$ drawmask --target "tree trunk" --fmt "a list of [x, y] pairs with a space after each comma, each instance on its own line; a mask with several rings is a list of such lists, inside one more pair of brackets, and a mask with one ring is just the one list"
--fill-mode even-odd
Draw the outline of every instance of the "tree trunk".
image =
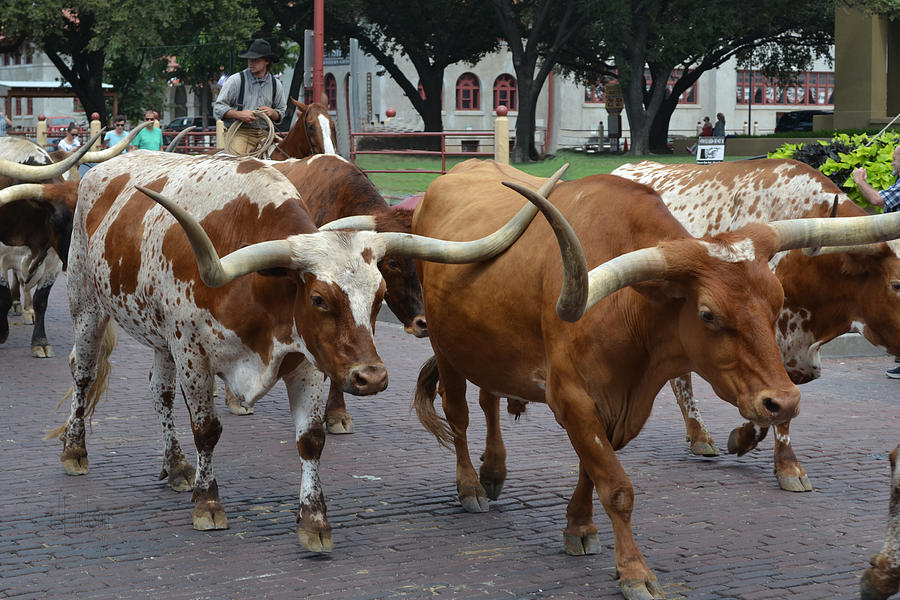
[[535, 131], [536, 103], [537, 95], [534, 91], [535, 85], [530, 77], [518, 78], [519, 108], [516, 120], [515, 135], [515, 144], [511, 158], [512, 162], [521, 163], [537, 160], [539, 156], [534, 143]]
[[677, 96], [671, 95], [664, 100], [654, 116], [652, 120], [649, 132], [649, 145], [650, 151], [659, 154], [671, 153], [668, 147], [668, 136], [670, 121], [673, 113], [677, 105]]

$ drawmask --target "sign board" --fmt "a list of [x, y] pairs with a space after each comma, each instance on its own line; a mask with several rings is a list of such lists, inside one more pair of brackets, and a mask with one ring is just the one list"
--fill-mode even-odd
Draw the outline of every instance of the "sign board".
[[725, 138], [720, 136], [700, 136], [696, 146], [696, 164], [707, 164], [724, 161], [725, 153]]
[[624, 107], [624, 98], [620, 84], [616, 83], [609, 83], [604, 86], [605, 102], [606, 110], [610, 113], [617, 114], [621, 112]]

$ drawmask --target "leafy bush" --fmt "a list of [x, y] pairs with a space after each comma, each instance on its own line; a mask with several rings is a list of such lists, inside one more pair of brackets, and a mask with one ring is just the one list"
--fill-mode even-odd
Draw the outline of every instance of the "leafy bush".
[[822, 140], [812, 143], [784, 144], [774, 152], [768, 154], [768, 158], [788, 158], [803, 162], [819, 170], [845, 191], [851, 199], [863, 208], [872, 208], [871, 204], [863, 198], [852, 178], [852, 171], [859, 167], [865, 167], [867, 171], [867, 181], [877, 190], [887, 189], [897, 180], [893, 174], [891, 165], [893, 148], [900, 143], [900, 134], [896, 131], [887, 131], [877, 138], [868, 134], [837, 134], [829, 141]]

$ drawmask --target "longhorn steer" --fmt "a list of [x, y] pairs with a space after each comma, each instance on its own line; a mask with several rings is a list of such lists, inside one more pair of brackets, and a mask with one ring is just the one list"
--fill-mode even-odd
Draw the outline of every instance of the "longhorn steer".
[[[77, 191], [77, 182], [61, 181], [62, 174], [71, 167], [82, 162], [103, 162], [123, 150], [131, 138], [126, 138], [113, 148], [99, 152], [88, 151], [99, 134], [77, 151], [55, 164], [48, 153], [38, 145], [24, 138], [12, 137], [0, 138], [0, 199], [0, 332], [0, 344], [6, 340], [8, 333], [7, 310], [21, 299], [16, 311], [32, 312], [34, 326], [31, 342], [32, 355], [38, 358], [53, 357], [53, 350], [45, 335], [44, 316], [51, 287], [65, 266]], [[13, 296], [8, 285], [7, 273], [11, 270], [20, 295]], [[44, 187], [36, 185], [21, 187], [20, 181], [45, 181]], [[131, 133], [132, 138], [146, 124], [142, 124]]]
[[[776, 337], [785, 367], [792, 380], [800, 385], [821, 376], [820, 346], [856, 326], [870, 342], [900, 356], [900, 246], [893, 242], [811, 257], [799, 251], [778, 254], [770, 263], [785, 292], [785, 300], [777, 321]], [[828, 216], [837, 200], [837, 217], [866, 216], [866, 212], [853, 203], [831, 180], [811, 166], [792, 160], [753, 160], [704, 165], [665, 165], [651, 162], [623, 165], [613, 173], [654, 187], [670, 210], [693, 235], [712, 235], [756, 221]], [[714, 455], [719, 453], [693, 398], [690, 375], [672, 380], [672, 386], [685, 420], [687, 437], [693, 454]], [[807, 491], [813, 489], [791, 446], [789, 421], [775, 427], [774, 472], [782, 490]], [[728, 450], [742, 455], [756, 447], [769, 430], [748, 423], [734, 430], [728, 440]]]
[[[630, 526], [634, 491], [614, 453], [637, 435], [650, 413], [654, 397], [669, 378], [691, 370], [701, 373], [723, 399], [737, 406], [743, 416], [762, 426], [785, 422], [797, 413], [800, 395], [781, 364], [773, 327], [782, 302], [782, 290], [766, 261], [779, 250], [813, 244], [843, 242], [848, 220], [802, 220], [772, 225], [756, 224], [714, 238], [694, 239], [666, 209], [660, 198], [648, 187], [613, 176], [600, 175], [560, 184], [552, 196], [553, 203], [576, 229], [591, 270], [588, 310], [577, 323], [561, 323], [552, 306], [559, 285], [559, 259], [548, 250], [551, 240], [541, 223], [532, 224], [517, 244], [489, 264], [445, 268], [429, 263], [418, 264], [434, 357], [421, 369], [414, 403], [423, 424], [441, 440], [454, 443], [457, 459], [457, 489], [464, 509], [478, 512], [489, 508], [483, 483], [498, 492], [506, 475], [505, 454], [497, 427], [498, 396], [548, 403], [579, 456], [579, 479], [566, 513], [565, 548], [571, 555], [599, 552], [597, 530], [592, 520], [592, 491], [596, 489], [614, 530], [616, 567], [621, 590], [628, 599], [661, 597], [662, 590], [637, 547]], [[492, 161], [465, 161], [434, 181], [414, 214], [413, 232], [432, 237], [473, 237], [494, 226], [517, 198], [500, 186], [500, 180], [516, 180], [533, 187], [540, 180]], [[486, 449], [480, 483], [469, 457], [466, 433], [468, 418], [465, 393], [467, 379], [478, 386], [496, 444]], [[449, 430], [437, 417], [432, 403], [438, 379]], [[900, 219], [894, 219], [892, 235], [900, 230]], [[872, 239], [860, 233], [853, 241]]]
[[[305, 202], [315, 223], [320, 227], [336, 219], [359, 215], [372, 216], [376, 231], [410, 233], [412, 211], [392, 209], [361, 170], [339, 155], [315, 155], [306, 159], [270, 163], [293, 183]], [[385, 301], [404, 326], [406, 332], [419, 337], [427, 336], [421, 289], [412, 259], [396, 256], [385, 256], [378, 261], [378, 268], [386, 283]], [[325, 413], [328, 433], [353, 433], [352, 418], [347, 410], [341, 390], [331, 383]]]
[[[193, 489], [193, 526], [198, 529], [220, 529], [228, 526], [212, 466], [212, 453], [222, 429], [212, 399], [214, 376], [220, 375], [242, 403], [251, 406], [281, 378], [287, 387], [301, 464], [300, 506], [297, 514], [299, 542], [310, 551], [330, 551], [333, 544], [318, 473], [323, 441], [321, 398], [323, 373], [357, 396], [377, 393], [387, 386], [387, 373], [374, 347], [371, 330], [385, 288], [376, 262], [386, 254], [449, 262], [481, 260], [507, 248], [534, 216], [525, 210], [503, 229], [480, 241], [453, 243], [402, 234], [317, 230], [292, 184], [276, 170], [253, 158], [195, 157], [138, 150], [93, 168], [82, 180], [72, 239], [68, 289], [76, 342], [71, 356], [74, 392], [69, 419], [60, 432], [63, 442], [61, 461], [67, 474], [88, 473], [84, 420], [94, 408], [103, 380], [97, 378], [98, 363], [106, 362], [112, 347], [101, 342], [113, 319], [132, 336], [156, 352], [149, 386], [163, 430], [165, 453], [162, 474], [175, 490]], [[196, 472], [186, 461], [176, 436], [172, 418], [176, 373], [188, 406], [199, 460]], [[180, 220], [180, 228], [170, 214], [152, 201], [160, 202]]]
[[890, 453], [891, 475], [889, 512], [885, 543], [880, 553], [873, 556], [870, 561], [872, 566], [865, 571], [860, 583], [861, 600], [884, 600], [900, 591], [900, 444]]

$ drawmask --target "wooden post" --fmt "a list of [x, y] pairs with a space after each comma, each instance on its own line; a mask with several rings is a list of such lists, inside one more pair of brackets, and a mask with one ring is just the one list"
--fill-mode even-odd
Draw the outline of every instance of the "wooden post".
[[496, 110], [497, 116], [494, 127], [494, 159], [499, 163], [509, 165], [509, 122], [507, 116], [508, 108], [503, 105], [499, 105]]
[[38, 114], [38, 121], [36, 131], [36, 139], [37, 143], [42, 149], [46, 149], [47, 141], [47, 129], [46, 116], [42, 114]]
[[225, 131], [224, 121], [220, 120], [216, 120], [216, 133], [215, 146], [217, 151], [224, 149]]
[[[92, 138], [95, 135], [100, 132], [101, 128], [101, 123], [99, 119], [99, 113], [95, 112], [91, 116], [91, 122], [90, 120], [88, 139]], [[92, 151], [96, 151], [100, 149], [101, 141], [99, 138], [94, 144]]]

